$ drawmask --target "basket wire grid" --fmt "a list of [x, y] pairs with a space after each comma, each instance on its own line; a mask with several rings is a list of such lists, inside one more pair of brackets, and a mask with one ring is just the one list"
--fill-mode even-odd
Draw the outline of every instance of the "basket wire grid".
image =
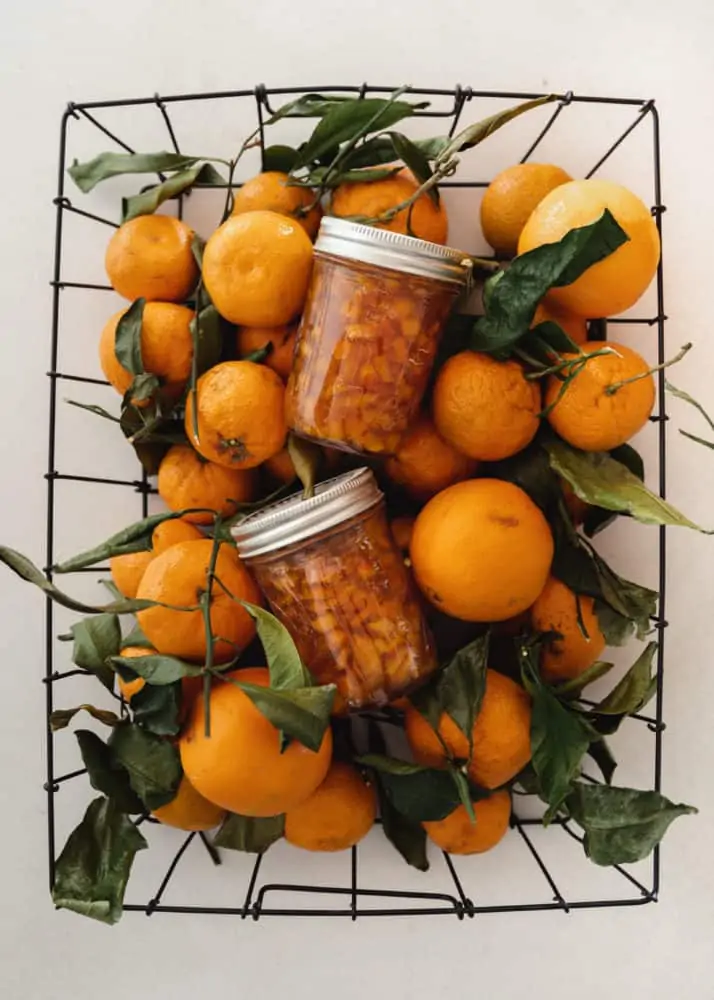
[[[660, 885], [660, 849], [655, 846], [647, 886], [623, 867], [614, 866], [622, 878], [623, 894], [597, 899], [566, 899], [528, 830], [541, 820], [514, 815], [511, 822], [544, 880], [550, 897], [541, 902], [477, 905], [469, 898], [453, 856], [442, 854], [450, 889], [442, 893], [366, 888], [359, 884], [359, 847], [352, 848], [346, 885], [259, 883], [263, 855], [256, 856], [241, 905], [226, 907], [194, 905], [168, 905], [160, 902], [182, 857], [197, 837], [215, 861], [217, 853], [204, 833], [186, 835], [151, 899], [145, 904], [124, 904], [125, 911], [218, 914], [257, 920], [265, 916], [341, 916], [346, 917], [450, 914], [460, 919], [486, 913], [557, 910], [564, 912], [585, 908], [638, 905], [656, 901]], [[254, 102], [263, 156], [265, 116], [273, 113], [272, 99], [308, 93], [390, 94], [395, 88], [364, 85], [356, 86], [287, 87], [200, 93], [69, 104], [62, 115], [60, 134], [52, 295], [49, 428], [47, 486], [46, 573], [55, 561], [56, 492], [59, 481], [120, 485], [139, 493], [141, 516], [148, 514], [149, 495], [155, 491], [144, 471], [135, 481], [67, 474], [56, 468], [58, 382], [75, 382], [106, 386], [104, 381], [58, 370], [61, 298], [66, 289], [112, 290], [108, 285], [63, 280], [63, 223], [66, 213], [73, 213], [113, 228], [117, 223], [75, 206], [65, 194], [68, 128], [73, 121], [86, 121], [114, 145], [127, 152], [135, 151], [101, 121], [102, 109], [155, 105], [174, 151], [181, 152], [170, 114], [171, 106], [184, 102], [238, 100]], [[559, 117], [576, 104], [620, 105], [633, 108], [634, 118], [585, 175], [592, 177], [634, 130], [648, 120], [652, 131], [653, 215], [662, 237], [662, 214], [659, 116], [653, 100], [568, 94], [561, 95], [547, 120], [520, 160], [529, 160]], [[54, 606], [47, 598], [45, 614], [46, 644], [44, 681], [46, 698], [46, 779], [49, 880], [52, 887], [56, 863], [55, 800], [63, 784], [86, 773], [85, 768], [55, 775], [54, 736], [49, 726], [57, 685], [84, 670], [57, 671], [54, 662]], [[653, 788], [660, 792], [662, 769], [663, 695], [666, 565], [666, 528], [658, 528], [659, 606], [653, 626], [658, 631], [657, 686], [654, 715], [637, 714], [633, 718], [652, 733], [654, 748]], [[416, 116], [447, 119], [449, 135], [455, 132], [465, 107], [474, 98], [493, 100], [529, 100], [543, 95], [532, 93], [480, 91], [458, 85], [451, 89], [408, 88], [408, 95], [451, 100], [448, 110], [420, 110]], [[611, 318], [610, 323], [645, 324], [657, 328], [658, 364], [665, 361], [665, 325], [662, 258], [656, 276], [656, 316]], [[666, 425], [664, 372], [658, 371], [658, 412], [650, 418], [657, 426], [658, 488], [661, 497], [666, 495]], [[337, 909], [298, 904], [285, 908], [267, 905], [269, 895], [286, 892], [300, 901], [319, 895], [345, 898], [345, 906]], [[443, 187], [486, 188], [488, 181], [446, 181]], [[582, 840], [566, 821], [558, 820], [564, 835]], [[91, 567], [91, 572], [107, 571], [107, 567]], [[177, 213], [181, 216], [183, 205], [179, 197]], [[361, 905], [372, 900], [377, 906]]]

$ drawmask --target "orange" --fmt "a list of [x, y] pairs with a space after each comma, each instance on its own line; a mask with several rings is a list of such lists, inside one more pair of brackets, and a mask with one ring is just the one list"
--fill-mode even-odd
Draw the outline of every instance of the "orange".
[[185, 776], [181, 780], [175, 798], [165, 805], [153, 811], [152, 815], [162, 823], [186, 831], [202, 831], [212, 829], [222, 822], [225, 815], [225, 810], [204, 798], [198, 793]]
[[559, 241], [568, 231], [595, 222], [608, 209], [630, 239], [607, 257], [592, 266], [572, 284], [551, 290], [547, 298], [561, 308], [588, 318], [595, 318], [618, 314], [634, 305], [648, 287], [656, 272], [660, 254], [660, 242], [656, 224], [648, 208], [635, 194], [620, 185], [604, 180], [589, 179], [575, 181], [559, 186], [543, 199], [530, 217], [520, 236], [518, 249], [519, 255], [542, 245]]
[[508, 791], [500, 790], [487, 797], [473, 803], [476, 820], [474, 824], [462, 804], [443, 820], [427, 822], [422, 824], [429, 838], [442, 850], [448, 853], [458, 855], [466, 855], [485, 852], [496, 846], [505, 835], [508, 829], [511, 811], [511, 799]]
[[152, 547], [154, 554], [158, 555], [173, 545], [185, 541], [200, 540], [205, 537], [200, 530], [186, 520], [179, 518], [175, 518], [159, 523], [152, 533]]
[[231, 469], [249, 469], [257, 466], [280, 451], [284, 446], [287, 433], [285, 417], [285, 388], [278, 375], [267, 367], [246, 361], [233, 361], [219, 364], [202, 375], [196, 385], [198, 437], [194, 435], [193, 394], [189, 393], [186, 406], [185, 429], [190, 442], [204, 458]]
[[251, 500], [254, 494], [254, 476], [250, 470], [231, 469], [206, 460], [188, 445], [174, 445], [161, 461], [157, 481], [159, 495], [171, 511], [189, 510], [193, 508], [209, 508], [209, 510], [184, 514], [186, 521], [198, 524], [210, 524], [215, 519], [211, 511], [226, 518], [237, 512], [238, 504]]
[[275, 479], [283, 483], [288, 483], [293, 481], [296, 477], [296, 473], [294, 465], [287, 448], [285, 448], [265, 461], [264, 467], [269, 474]]
[[[215, 682], [210, 695], [210, 737], [205, 736], [204, 699], [197, 699], [179, 742], [181, 760], [187, 779], [204, 797], [228, 810], [247, 816], [275, 816], [297, 807], [315, 791], [327, 775], [332, 755], [332, 734], [328, 727], [318, 751], [314, 752], [293, 739], [281, 754], [279, 732], [257, 708], [246, 694], [228, 680]], [[267, 668], [257, 667], [229, 673], [227, 678], [264, 687], [269, 687], [269, 674]]]
[[365, 837], [372, 827], [376, 816], [376, 795], [373, 787], [365, 782], [358, 770], [349, 764], [333, 761], [325, 778], [316, 790], [299, 805], [287, 811], [285, 818], [285, 839], [294, 846], [313, 851], [339, 851], [352, 847]]
[[588, 335], [587, 320], [580, 316], [560, 310], [552, 304], [547, 302], [541, 302], [536, 310], [530, 327], [534, 327], [543, 322], [553, 322], [559, 325], [575, 344], [581, 346], [586, 343]]
[[312, 267], [312, 243], [299, 223], [275, 212], [265, 211], [252, 211], [232, 216], [213, 233], [206, 245], [203, 257], [203, 278], [205, 286], [219, 313], [231, 322], [239, 325], [276, 327], [288, 323], [302, 310]]
[[105, 268], [111, 284], [118, 294], [131, 301], [141, 297], [151, 301], [178, 302], [186, 299], [194, 289], [198, 276], [198, 268], [191, 249], [193, 231], [184, 223], [176, 218], [160, 215], [143, 215], [124, 223], [115, 232], [108, 244], [105, 257]]
[[[138, 677], [130, 681], [126, 681], [116, 674], [118, 687], [123, 698], [129, 703], [132, 697], [144, 687], [146, 682], [142, 677]], [[149, 655], [156, 655], [156, 650], [149, 647], [129, 646], [120, 650], [119, 656], [127, 658], [137, 658]]]
[[115, 585], [124, 597], [132, 599], [137, 596], [137, 590], [147, 568], [154, 558], [154, 553], [150, 551], [140, 551], [132, 553], [114, 556], [109, 559], [109, 565], [112, 579]]
[[[241, 562], [234, 548], [223, 543], [218, 550], [210, 606], [210, 621], [213, 634], [220, 637], [214, 644], [214, 656], [217, 662], [229, 660], [245, 648], [255, 635], [255, 626], [252, 618], [227, 592], [240, 599], [256, 604], [262, 603], [261, 594], [251, 575]], [[207, 575], [213, 544], [211, 539], [178, 543], [154, 558], [143, 577], [137, 593], [138, 597], [178, 607], [196, 608], [207, 586]], [[137, 619], [145, 635], [158, 652], [200, 662], [206, 656], [206, 637], [201, 609], [183, 611], [159, 606], [138, 611]]]
[[544, 515], [523, 490], [511, 483], [495, 479], [475, 479], [451, 486], [432, 499], [417, 516], [410, 547], [411, 561], [418, 585], [430, 601], [445, 614], [468, 621], [499, 621], [511, 618], [528, 608], [542, 590], [548, 576], [554, 550], [552, 534]]
[[238, 353], [243, 357], [272, 344], [272, 349], [263, 363], [272, 369], [286, 381], [292, 369], [298, 323], [290, 323], [276, 328], [264, 327], [242, 327], [237, 330], [236, 339]]
[[396, 452], [385, 464], [385, 472], [392, 481], [405, 487], [408, 492], [418, 499], [427, 499], [453, 483], [473, 476], [478, 464], [455, 449], [440, 436], [430, 418], [425, 414], [418, 417], [402, 439]]
[[255, 210], [266, 210], [288, 216], [302, 227], [310, 238], [314, 239], [318, 230], [322, 213], [319, 205], [315, 206], [305, 215], [300, 214], [300, 210], [312, 205], [315, 199], [314, 192], [308, 189], [288, 184], [289, 178], [286, 173], [275, 171], [267, 171], [261, 173], [244, 183], [240, 189], [235, 192], [232, 214], [236, 215]]
[[[165, 387], [179, 394], [190, 376], [193, 352], [193, 341], [190, 329], [190, 323], [195, 313], [187, 307], [165, 302], [147, 302], [144, 308], [141, 335], [141, 350], [143, 367], [146, 372], [156, 375]], [[126, 310], [122, 310], [111, 317], [103, 328], [99, 344], [99, 357], [102, 370], [106, 378], [122, 396], [131, 386], [134, 376], [120, 364], [115, 353], [115, 340], [117, 324]]]
[[[509, 781], [527, 764], [531, 757], [530, 736], [531, 705], [529, 696], [517, 682], [491, 669], [487, 669], [484, 697], [472, 731], [473, 754], [468, 766], [469, 778], [479, 786], [490, 789], [498, 787]], [[438, 726], [438, 734], [416, 709], [409, 707], [406, 712], [405, 725], [406, 735], [416, 761], [420, 764], [431, 767], [444, 767], [448, 758], [460, 761], [469, 761], [469, 745], [466, 737], [447, 714], [443, 714]]]
[[[548, 682], [575, 678], [592, 665], [605, 648], [606, 642], [601, 632], [592, 597], [576, 594], [562, 582], [554, 577], [550, 577], [543, 591], [534, 603], [531, 614], [533, 628], [542, 633], [558, 633], [546, 640], [542, 653], [541, 664], [542, 675]], [[583, 635], [578, 618], [578, 600], [580, 607], [580, 617], [588, 637]]]
[[[364, 181], [342, 184], [333, 191], [330, 208], [333, 215], [341, 217], [350, 217], [354, 216], [375, 218], [411, 197], [419, 186], [409, 171], [403, 170], [391, 177], [371, 182]], [[411, 214], [411, 233], [418, 238], [443, 245], [447, 242], [448, 230], [448, 219], [443, 199], [437, 208], [427, 194], [423, 194], [415, 201]], [[391, 222], [379, 223], [380, 227], [399, 233], [408, 234], [407, 223], [410, 209], [406, 208], [397, 214]]]
[[[547, 418], [554, 430], [571, 445], [586, 451], [606, 451], [624, 444], [646, 424], [654, 406], [656, 392], [654, 379], [647, 363], [637, 352], [623, 345], [610, 342], [592, 341], [583, 346], [583, 352], [588, 355], [608, 347], [617, 353], [599, 356], [589, 360], [569, 384], [560, 398], [563, 382], [555, 376], [549, 377], [545, 397], [546, 408], [552, 406]], [[618, 383], [637, 376], [643, 376], [618, 388]], [[578, 354], [565, 354], [564, 360], [577, 360]]]
[[531, 214], [546, 195], [559, 186], [573, 179], [561, 168], [552, 164], [522, 163], [507, 168], [498, 174], [487, 188], [482, 199], [480, 212], [483, 235], [492, 248], [502, 254], [514, 255], [518, 248], [518, 241], [522, 231]]
[[399, 517], [394, 519], [390, 523], [391, 533], [397, 547], [404, 553], [408, 553], [415, 523], [415, 518], [411, 517]]
[[487, 354], [465, 351], [451, 357], [440, 370], [435, 383], [432, 406], [436, 431], [454, 448], [473, 459], [496, 461], [512, 456], [530, 443], [538, 430], [542, 396], [537, 381], [527, 379], [520, 364], [512, 360], [498, 361]]

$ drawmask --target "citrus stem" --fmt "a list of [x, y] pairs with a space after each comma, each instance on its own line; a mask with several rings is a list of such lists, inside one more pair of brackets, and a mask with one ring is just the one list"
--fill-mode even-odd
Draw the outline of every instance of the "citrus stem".
[[205, 725], [204, 731], [206, 738], [210, 737], [210, 703], [211, 681], [214, 664], [214, 648], [215, 638], [212, 631], [211, 618], [211, 601], [217, 558], [221, 542], [218, 529], [220, 518], [216, 517], [214, 521], [214, 538], [206, 574], [206, 589], [201, 593], [200, 604], [203, 618], [206, 644], [206, 650], [204, 684], [203, 692]]
[[633, 383], [650, 376], [656, 372], [665, 370], [681, 361], [693, 346], [692, 342], [684, 344], [677, 355], [670, 359], [645, 371], [626, 379], [613, 383], [605, 388], [606, 395], [613, 395], [620, 389], [626, 385]]

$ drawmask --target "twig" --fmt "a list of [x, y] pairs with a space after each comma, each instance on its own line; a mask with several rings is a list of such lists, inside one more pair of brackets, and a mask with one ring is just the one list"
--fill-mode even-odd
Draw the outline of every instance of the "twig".
[[626, 385], [633, 383], [650, 376], [656, 372], [661, 371], [680, 362], [694, 345], [690, 342], [682, 346], [677, 355], [667, 361], [653, 367], [644, 372], [639, 373], [626, 379], [613, 383], [605, 388], [606, 395], [613, 395], [620, 389]]

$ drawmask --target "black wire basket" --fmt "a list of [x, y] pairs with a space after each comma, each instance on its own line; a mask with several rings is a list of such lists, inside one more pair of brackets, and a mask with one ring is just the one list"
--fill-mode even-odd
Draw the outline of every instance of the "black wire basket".
[[[420, 887], [421, 874], [404, 869], [386, 841], [371, 842], [329, 859], [290, 855], [289, 861], [272, 847], [270, 855], [220, 857], [204, 833], [182, 834], [151, 823], [149, 839], [160, 839], [161, 870], [157, 877], [155, 850], [139, 880], [149, 900], [124, 903], [124, 911], [217, 914], [257, 920], [266, 916], [388, 916], [449, 914], [460, 919], [486, 913], [639, 905], [657, 900], [660, 884], [660, 850], [637, 866], [598, 869], [578, 857], [579, 867], [590, 872], [585, 889], [566, 889], [559, 867], [579, 836], [566, 821], [556, 820], [546, 831], [517, 798], [512, 819], [512, 865], [478, 858], [433, 857], [427, 891]], [[93, 155], [107, 147], [135, 152], [124, 138], [137, 136], [143, 148], [159, 148], [168, 141], [175, 152], [187, 152], [187, 112], [205, 130], [212, 109], [221, 108], [225, 129], [217, 136], [222, 148], [240, 137], [225, 134], [241, 114], [251, 130], [257, 117], [260, 138], [253, 173], [260, 169], [265, 143], [264, 121], [283, 98], [304, 93], [389, 94], [393, 87], [353, 86], [270, 88], [260, 85], [253, 89], [69, 104], [61, 118], [52, 296], [49, 438], [48, 442], [46, 567], [54, 565], [64, 536], [63, 517], [73, 509], [61, 490], [95, 488], [137, 495], [137, 515], [147, 516], [155, 489], [144, 472], [124, 478], [91, 474], [80, 463], [88, 457], [75, 441], [64, 447], [59, 394], [79, 384], [83, 389], [109, 392], [103, 379], [75, 371], [65, 358], [63, 341], [94, 294], [103, 298], [113, 289], [100, 281], [80, 281], [66, 261], [69, 218], [100, 232], [119, 223], [75, 203], [66, 194], [67, 168], [74, 152]], [[580, 175], [590, 177], [602, 168], [634, 132], [646, 151], [638, 180], [641, 195], [650, 184], [653, 213], [662, 236], [659, 116], [653, 100], [576, 95], [570, 92], [519, 122], [520, 160], [526, 162], [565, 125], [578, 129], [578, 114], [602, 112], [611, 141]], [[60, 613], [48, 599], [45, 612], [46, 650], [44, 678], [47, 716], [46, 781], [50, 886], [54, 880], [57, 828], [71, 827], [79, 811], [73, 793], [85, 769], [66, 769], [48, 720], [68, 682], [83, 683], [82, 670], [64, 669], [56, 639]], [[657, 688], [654, 715], [636, 714], [627, 725], [638, 729], [638, 765], [648, 787], [660, 791], [662, 768], [663, 698], [663, 641], [665, 628], [666, 530], [659, 527], [655, 573], [659, 582]], [[513, 102], [542, 96], [537, 94], [480, 91], [460, 86], [449, 89], [407, 89], [432, 103], [414, 117], [442, 119], [440, 131], [453, 134], [466, 108], [478, 108], [478, 118]], [[658, 372], [659, 411], [651, 418], [657, 441], [650, 441], [660, 496], [666, 496], [666, 414], [664, 406], [664, 374]], [[664, 271], [660, 260], [656, 283], [656, 305], [650, 316], [626, 316], [608, 322], [656, 327], [657, 363], [665, 361]], [[484, 189], [489, 179], [482, 176], [472, 180], [446, 180], [442, 185], [448, 198], [451, 189]], [[221, 886], [218, 903], [198, 897], [212, 880]], [[91, 567], [78, 585], [93, 584], [106, 567]], [[177, 871], [191, 874], [188, 890], [177, 883]], [[172, 203], [181, 217], [185, 207], [183, 197]], [[511, 148], [503, 167], [516, 159]], [[193, 868], [184, 858], [197, 854]], [[209, 192], [193, 192], [193, 201]], [[223, 860], [220, 870], [211, 864]]]

